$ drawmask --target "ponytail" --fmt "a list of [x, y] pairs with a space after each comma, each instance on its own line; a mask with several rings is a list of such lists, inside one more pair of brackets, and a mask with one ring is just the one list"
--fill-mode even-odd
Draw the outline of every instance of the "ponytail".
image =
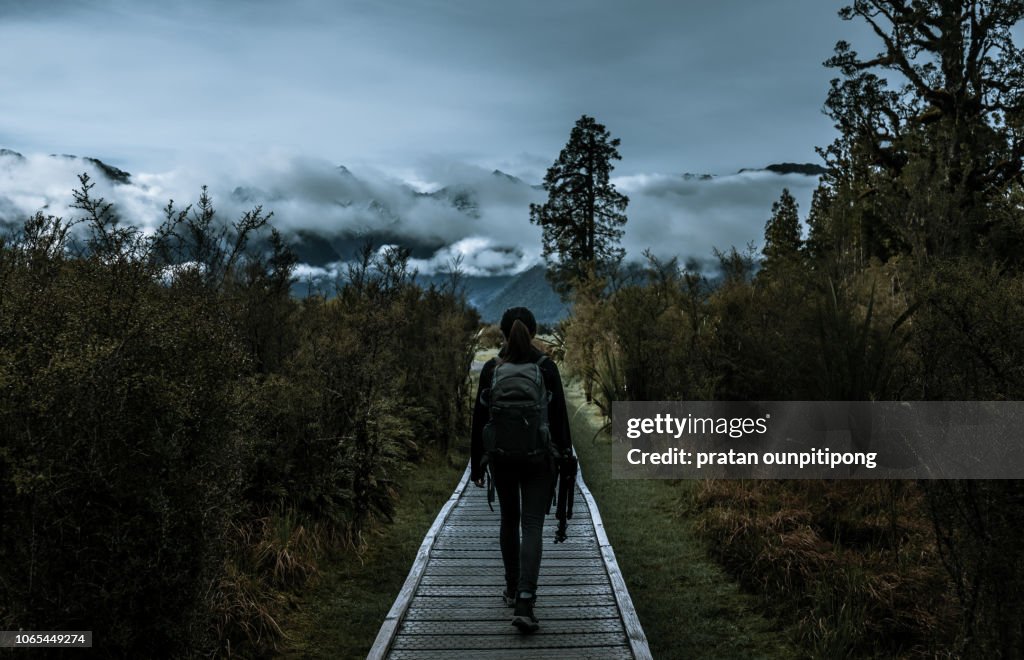
[[507, 362], [520, 363], [532, 361], [532, 354], [533, 350], [532, 339], [530, 332], [526, 325], [521, 320], [516, 319], [513, 323], [507, 338], [507, 346], [503, 360]]

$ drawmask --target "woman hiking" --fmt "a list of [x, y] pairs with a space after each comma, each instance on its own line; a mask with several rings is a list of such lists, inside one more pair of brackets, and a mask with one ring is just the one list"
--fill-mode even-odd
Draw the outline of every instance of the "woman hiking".
[[[471, 451], [471, 479], [479, 488], [484, 485], [485, 473], [489, 468], [500, 506], [500, 545], [504, 567], [506, 587], [503, 596], [506, 606], [515, 606], [512, 622], [521, 632], [534, 632], [540, 627], [534, 612], [542, 550], [543, 521], [551, 501], [556, 470], [556, 449], [560, 456], [569, 456], [572, 452], [569, 422], [561, 380], [557, 365], [531, 343], [538, 327], [534, 315], [526, 307], [514, 307], [505, 311], [499, 324], [505, 341], [497, 356], [488, 361], [482, 368], [472, 422]], [[546, 424], [551, 446], [530, 456], [502, 455], [489, 447], [485, 450], [485, 427], [492, 423], [491, 396], [496, 373], [511, 372], [513, 368], [499, 369], [504, 364], [538, 366], [548, 399]], [[517, 373], [531, 373], [530, 369], [517, 369]], [[529, 426], [523, 418], [521, 425]]]

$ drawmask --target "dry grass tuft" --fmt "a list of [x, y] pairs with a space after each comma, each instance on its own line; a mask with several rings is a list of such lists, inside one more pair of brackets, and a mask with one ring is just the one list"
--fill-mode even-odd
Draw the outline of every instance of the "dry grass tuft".
[[234, 552], [225, 565], [224, 575], [219, 582], [213, 607], [215, 614], [215, 631], [221, 647], [228, 655], [264, 653], [271, 649], [278, 652], [287, 637], [278, 622], [294, 603], [294, 595], [318, 577], [318, 562], [331, 538], [322, 524], [308, 524], [294, 511], [285, 509], [256, 518], [245, 524], [234, 524], [231, 529]]
[[694, 504], [700, 509], [697, 531], [711, 541], [714, 555], [744, 586], [760, 593], [773, 613], [795, 612], [804, 642], [815, 657], [858, 657], [866, 654], [905, 657], [931, 657], [948, 645], [956, 620], [955, 603], [928, 524], [922, 495], [912, 483], [849, 481], [707, 481], [695, 489]]

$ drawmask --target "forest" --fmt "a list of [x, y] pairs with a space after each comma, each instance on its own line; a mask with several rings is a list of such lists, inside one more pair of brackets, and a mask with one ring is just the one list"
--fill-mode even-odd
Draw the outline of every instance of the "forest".
[[[463, 456], [473, 384], [469, 370], [484, 327], [460, 292], [457, 267], [445, 285], [421, 286], [403, 248], [365, 246], [333, 289], [299, 299], [290, 295], [295, 259], [261, 206], [232, 221], [221, 218], [207, 189], [185, 209], [168, 203], [156, 232], [143, 233], [100, 197], [84, 174], [73, 192], [75, 218], [36, 213], [0, 242], [0, 629], [95, 630], [113, 657], [259, 656], [272, 654], [283, 633], [278, 622], [333, 550], [370, 546], [402, 497], [401, 477], [432, 456]], [[872, 27], [880, 52], [865, 57], [841, 41], [826, 64], [837, 74], [824, 100], [838, 137], [817, 149], [826, 171], [804, 216], [787, 190], [766, 213], [763, 248], [722, 246], [715, 277], [648, 254], [642, 267], [628, 267], [617, 242], [627, 221], [628, 199], [609, 182], [620, 141], [584, 114], [543, 183], [550, 200], [527, 211], [542, 229], [551, 282], [571, 305], [572, 315], [553, 330], [553, 354], [603, 412], [618, 400], [1015, 400], [1024, 398], [1024, 57], [1012, 38], [1024, 6], [1005, 0], [855, 0], [840, 16]], [[813, 657], [1021, 657], [1024, 653], [1024, 486], [1018, 481], [718, 481], [681, 491], [709, 553], [746, 589], [761, 596], [764, 612], [795, 622], [802, 646]]]
[[[572, 265], [574, 314], [561, 330], [565, 360], [607, 415], [614, 400], [1018, 401], [1024, 393], [1024, 299], [1022, 190], [1024, 61], [1010, 31], [1024, 15], [1021, 3], [858, 1], [840, 12], [842, 19], [867, 22], [877, 36], [880, 53], [866, 58], [841, 41], [826, 64], [837, 72], [824, 103], [839, 136], [817, 150], [827, 168], [805, 217], [806, 237], [793, 195], [784, 190], [766, 218], [763, 248], [720, 250], [720, 282], [651, 255], [642, 275], [614, 269], [614, 258], [597, 264], [569, 256], [558, 268]], [[867, 482], [703, 481], [693, 497], [710, 550], [742, 584], [764, 596], [766, 607], [798, 619], [803, 643], [819, 657], [909, 656], [1018, 657], [1024, 652], [1022, 617], [1024, 489], [1019, 481], [871, 481]], [[573, 223], [589, 223], [592, 237], [615, 237], [626, 218], [583, 210]], [[607, 177], [594, 186], [599, 198]]]

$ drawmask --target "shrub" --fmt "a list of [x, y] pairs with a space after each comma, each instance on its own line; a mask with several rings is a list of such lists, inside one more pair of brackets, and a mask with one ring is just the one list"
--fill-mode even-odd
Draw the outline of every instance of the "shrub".
[[400, 471], [428, 450], [446, 451], [452, 434], [464, 432], [468, 370], [478, 321], [454, 287], [420, 289], [408, 267], [408, 252], [366, 248], [332, 299], [292, 300], [289, 294], [294, 257], [258, 206], [230, 225], [220, 222], [205, 188], [195, 208], [166, 207], [163, 223], [151, 237], [122, 222], [113, 206], [91, 196], [92, 183], [83, 175], [74, 206], [84, 214], [73, 221], [37, 214], [0, 245], [0, 625], [5, 629], [93, 629], [109, 654], [137, 657], [267, 653], [281, 634], [277, 619], [293, 594], [317, 574], [317, 558], [330, 543], [362, 544], [364, 529], [391, 516]]

